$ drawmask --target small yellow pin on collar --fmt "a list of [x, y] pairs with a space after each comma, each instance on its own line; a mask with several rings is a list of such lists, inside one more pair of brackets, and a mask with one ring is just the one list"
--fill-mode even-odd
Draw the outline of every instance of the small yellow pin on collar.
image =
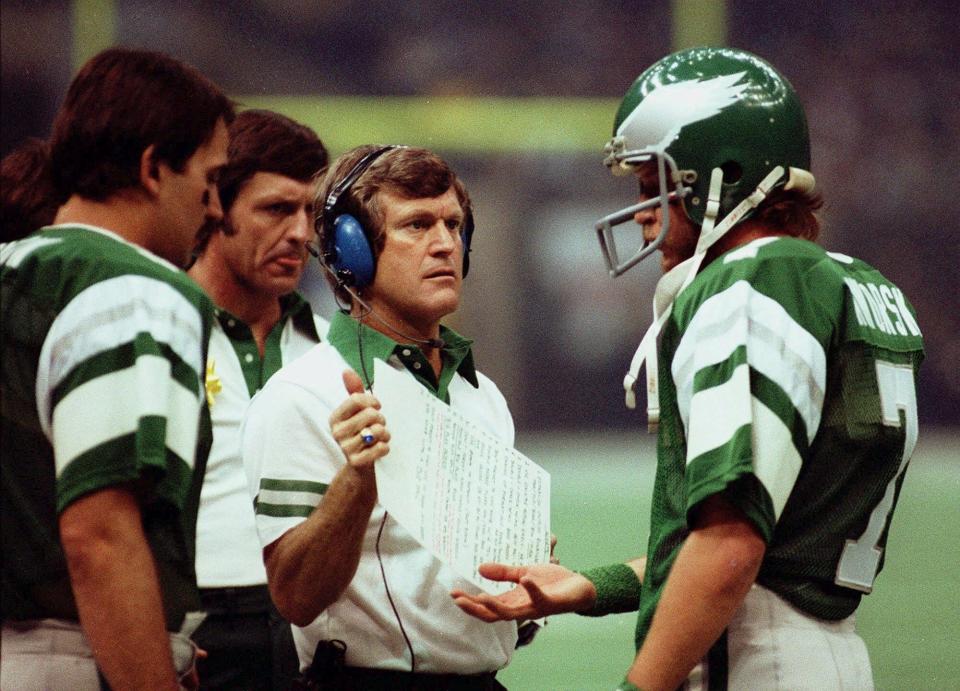
[[206, 370], [205, 383], [205, 387], [207, 402], [209, 407], [213, 407], [215, 400], [215, 396], [222, 391], [222, 383], [220, 378], [215, 371], [215, 361], [212, 357], [208, 359]]

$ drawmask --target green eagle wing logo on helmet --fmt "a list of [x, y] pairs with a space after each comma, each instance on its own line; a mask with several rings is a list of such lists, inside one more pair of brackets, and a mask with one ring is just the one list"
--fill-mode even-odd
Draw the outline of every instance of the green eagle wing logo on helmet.
[[623, 138], [626, 150], [620, 160], [628, 159], [633, 152], [642, 153], [663, 152], [677, 137], [682, 129], [688, 125], [713, 117], [737, 101], [748, 86], [748, 82], [738, 83], [747, 73], [741, 71], [736, 73], [703, 80], [696, 79], [665, 84], [650, 92], [623, 121], [615, 134]]

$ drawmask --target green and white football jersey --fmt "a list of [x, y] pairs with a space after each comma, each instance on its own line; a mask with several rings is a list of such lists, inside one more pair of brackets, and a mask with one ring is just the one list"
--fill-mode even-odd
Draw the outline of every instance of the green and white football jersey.
[[194, 281], [173, 265], [107, 231], [89, 226], [53, 226], [0, 248], [0, 284], [2, 288], [2, 552], [3, 619], [77, 618], [58, 533], [58, 515], [73, 501], [87, 493], [129, 481], [139, 481], [144, 527], [158, 566], [169, 628], [178, 629], [184, 612], [197, 607], [193, 557], [195, 515], [210, 433], [203, 392], [204, 362], [213, 306]]
[[800, 609], [819, 618], [840, 619], [852, 613], [880, 570], [889, 522], [917, 435], [915, 376], [923, 355], [922, 337], [913, 310], [900, 290], [869, 265], [800, 239], [766, 237], [735, 249], [712, 261], [678, 298], [660, 339], [659, 360], [661, 376], [661, 418], [647, 567], [641, 595], [637, 637], [638, 648], [645, 637], [664, 584], [699, 503], [719, 492], [744, 511], [768, 543], [758, 581]]

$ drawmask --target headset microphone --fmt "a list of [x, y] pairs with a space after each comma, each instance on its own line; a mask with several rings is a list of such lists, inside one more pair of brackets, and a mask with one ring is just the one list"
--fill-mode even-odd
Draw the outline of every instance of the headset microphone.
[[428, 338], [426, 339], [409, 335], [398, 330], [377, 313], [371, 305], [360, 298], [354, 290], [349, 286], [343, 285], [343, 287], [364, 310], [364, 316], [369, 315], [395, 335], [406, 341], [428, 346], [428, 347], [442, 349], [447, 345], [442, 338]]
[[354, 289], [343, 281], [339, 274], [326, 263], [318, 250], [308, 242], [306, 248], [311, 255], [318, 259], [321, 267], [335, 278], [339, 287], [347, 291], [356, 302], [364, 309], [364, 313], [373, 316], [377, 321], [394, 334], [407, 341], [420, 344], [439, 349], [446, 347], [445, 341], [441, 338], [431, 338], [425, 339], [404, 333], [396, 329], [378, 314], [371, 305], [362, 299]]

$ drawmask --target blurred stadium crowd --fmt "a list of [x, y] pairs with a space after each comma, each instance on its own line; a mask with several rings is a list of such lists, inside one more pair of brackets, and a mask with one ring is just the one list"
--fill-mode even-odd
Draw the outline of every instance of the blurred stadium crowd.
[[[960, 186], [960, 73], [956, 43], [960, 25], [954, 1], [940, 0], [872, 4], [727, 0], [727, 43], [758, 53], [781, 67], [807, 105], [813, 144], [813, 169], [826, 199], [824, 245], [874, 263], [903, 288], [916, 306], [929, 349], [920, 387], [922, 423], [960, 426], [960, 293], [956, 276], [960, 253], [954, 197]], [[161, 50], [194, 64], [232, 94], [549, 96], [619, 98], [641, 68], [671, 49], [671, 2], [611, 0], [575, 3], [496, 0], [474, 3], [249, 0], [237, 3], [118, 0], [102, 4], [116, 14], [115, 38], [122, 44]], [[521, 430], [639, 424], [623, 407], [619, 383], [637, 339], [647, 324], [656, 271], [611, 281], [604, 273], [592, 230], [593, 219], [623, 205], [635, 191], [629, 186], [613, 197], [599, 151], [610, 132], [600, 131], [596, 155], [531, 153], [449, 156], [470, 185], [478, 213], [475, 266], [460, 319], [466, 333], [485, 333], [477, 351], [483, 367], [503, 387]], [[44, 136], [72, 73], [72, 2], [41, 0], [4, 0], [2, 7], [2, 154], [29, 136]]]

